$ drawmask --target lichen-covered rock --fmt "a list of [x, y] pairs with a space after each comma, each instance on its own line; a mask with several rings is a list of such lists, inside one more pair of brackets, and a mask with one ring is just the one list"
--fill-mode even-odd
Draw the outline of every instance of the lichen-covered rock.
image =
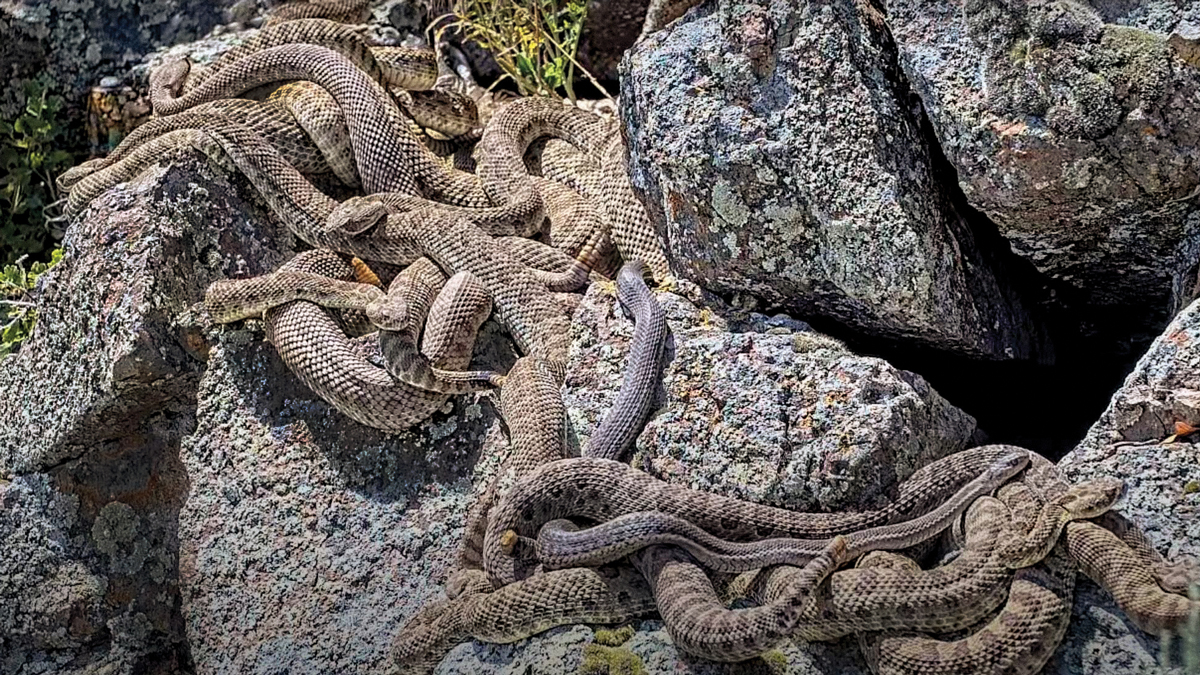
[[194, 325], [181, 321], [180, 315], [201, 298], [206, 284], [235, 272], [245, 275], [267, 272], [283, 262], [283, 254], [263, 247], [258, 241], [291, 238], [284, 228], [264, 218], [252, 194], [242, 195], [225, 175], [191, 159], [189, 154], [165, 156], [163, 164], [122, 188], [104, 194], [74, 222], [64, 241], [64, 261], [39, 279], [39, 317], [32, 336], [17, 354], [0, 362], [0, 391], [22, 393], [0, 397], [0, 475], [43, 470], [111, 447], [114, 452], [127, 443], [121, 438], [170, 435], [162, 421], [151, 418], [178, 405], [191, 406], [203, 364], [204, 340]]
[[198, 669], [207, 672], [380, 672], [388, 661], [388, 645], [399, 624], [436, 590], [451, 568], [470, 498], [472, 467], [494, 418], [493, 408], [464, 397], [408, 433], [390, 435], [363, 427], [321, 401], [293, 377], [256, 327], [222, 332], [211, 353], [208, 370], [199, 386], [196, 431], [184, 440], [181, 456], [191, 481], [190, 497], [179, 516], [181, 605], [190, 649]]
[[[180, 671], [187, 659], [172, 598], [177, 598], [172, 535], [175, 525], [173, 509], [143, 511], [140, 518], [122, 501], [109, 502], [125, 512], [107, 520], [124, 530], [117, 543], [104, 528], [86, 527], [96, 508], [95, 495], [83, 490], [72, 491], [68, 472], [58, 471], [57, 477], [41, 473], [21, 475], [11, 482], [0, 482], [0, 671], [13, 675], [55, 674], [150, 673], [166, 675]], [[118, 553], [120, 562], [106, 554], [116, 544], [136, 550], [137, 554]]]
[[52, 81], [51, 93], [63, 96], [76, 113], [81, 112], [87, 87], [98, 85], [101, 77], [108, 75], [118, 76], [156, 47], [197, 39], [223, 20], [223, 7], [233, 3], [228, 0], [215, 2], [184, 0], [50, 0], [41, 2], [0, 2], [0, 78], [5, 83], [0, 89], [0, 118], [13, 118], [24, 107], [24, 84], [44, 72]]
[[1068, 0], [1010, 3], [994, 0], [949, 1], [902, 0], [888, 3], [887, 21], [896, 40], [902, 66], [926, 110], [969, 203], [989, 215], [1019, 255], [1090, 304], [1120, 306], [1120, 322], [1160, 325], [1191, 298], [1200, 238], [1200, 204], [1194, 198], [1200, 178], [1200, 73], [1173, 44], [1187, 46], [1182, 35], [1169, 45], [1167, 36], [1200, 18], [1197, 4], [1155, 0], [1135, 3], [1091, 3]]
[[[1074, 482], [1104, 475], [1124, 479], [1127, 492], [1116, 509], [1142, 527], [1153, 544], [1170, 560], [1200, 559], [1200, 492], [1192, 488], [1200, 478], [1200, 447], [1189, 437], [1168, 445], [1158, 443], [1174, 432], [1174, 422], [1200, 423], [1200, 303], [1194, 302], [1180, 313], [1148, 350], [1082, 442], [1058, 464]], [[1084, 672], [1106, 675], [1159, 673], [1160, 646], [1157, 636], [1147, 635], [1130, 623], [1105, 592], [1089, 582], [1078, 585], [1071, 627], [1066, 640], [1046, 672], [1062, 674]]]
[[657, 221], [662, 222], [674, 269], [715, 293], [749, 292], [762, 303], [798, 314], [827, 317], [872, 336], [909, 341], [988, 359], [1025, 359], [1046, 356], [1041, 331], [1004, 275], [1002, 254], [979, 243], [939, 182], [925, 137], [897, 78], [892, 47], [876, 11], [867, 4], [719, 0], [697, 9], [632, 48], [623, 64], [621, 112], [629, 138], [631, 178]]
[[[886, 500], [888, 490], [923, 464], [964, 448], [975, 430], [975, 420], [941, 398], [918, 374], [896, 370], [881, 359], [856, 356], [836, 341], [811, 331], [798, 331], [782, 326], [738, 332], [710, 309], [701, 310], [678, 294], [658, 293], [672, 329], [673, 346], [664, 377], [665, 403], [639, 438], [636, 464], [662, 479], [758, 502], [799, 510], [871, 508]], [[616, 398], [634, 324], [616, 309], [616, 301], [594, 285], [575, 314], [573, 345], [565, 392], [572, 423], [582, 445]]]
[[[672, 293], [656, 293], [672, 329], [660, 409], [639, 438], [635, 464], [665, 480], [715, 492], [801, 510], [872, 508], [887, 500], [891, 489], [923, 464], [966, 447], [975, 429], [974, 419], [942, 400], [919, 376], [894, 369], [880, 359], [854, 356], [835, 340], [804, 330], [800, 323], [774, 320], [729, 321]], [[593, 284], [574, 315], [571, 356], [564, 392], [573, 434], [581, 446], [615, 400], [634, 324], [622, 315], [612, 294]], [[512, 664], [538, 664], [533, 672], [561, 672], [576, 669], [593, 631], [577, 626], [509, 645], [466, 644], [453, 649], [436, 673], [506, 672]], [[658, 622], [646, 621], [623, 648], [637, 653], [649, 672], [770, 672], [761, 661], [735, 666], [718, 665], [678, 655]], [[866, 672], [852, 640], [834, 645], [795, 645], [781, 650], [790, 672]]]
[[259, 246], [258, 241], [292, 241], [288, 233], [264, 215], [254, 196], [242, 193], [225, 175], [185, 152], [164, 156], [162, 165], [99, 198], [67, 230], [64, 261], [39, 279], [37, 326], [18, 354], [0, 361], [0, 474], [12, 480], [2, 495], [4, 524], [0, 526], [0, 623], [0, 670], [6, 673], [175, 673], [188, 662], [178, 592], [179, 508], [188, 495], [188, 478], [179, 462], [180, 439], [195, 426], [195, 392], [208, 346], [191, 307], [209, 282], [235, 271], [258, 274], [283, 262], [281, 252]]

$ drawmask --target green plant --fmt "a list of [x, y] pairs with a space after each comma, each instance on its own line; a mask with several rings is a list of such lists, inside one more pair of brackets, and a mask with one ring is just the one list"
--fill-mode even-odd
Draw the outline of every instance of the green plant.
[[599, 82], [579, 64], [575, 57], [587, 9], [587, 0], [511, 0], [503, 2], [492, 0], [454, 0], [452, 12], [455, 20], [441, 30], [457, 28], [464, 36], [492, 53], [502, 71], [516, 83], [522, 94], [548, 96], [562, 89], [570, 100], [575, 101], [574, 85], [577, 70], [608, 96]]
[[51, 253], [49, 262], [33, 262], [27, 270], [24, 264], [26, 256], [19, 257], [14, 263], [6, 265], [0, 270], [0, 359], [16, 351], [20, 343], [27, 338], [32, 331], [36, 318], [36, 305], [29, 300], [29, 295], [35, 284], [38, 277], [61, 260], [63, 252], [61, 248], [56, 248]]
[[62, 99], [48, 94], [51, 81], [45, 76], [25, 84], [26, 102], [23, 113], [12, 120], [0, 120], [0, 207], [0, 250], [4, 251], [3, 264], [9, 264], [26, 255], [44, 259], [56, 238], [47, 226], [52, 219], [58, 197], [55, 179], [73, 160], [71, 154], [60, 148], [64, 142], [64, 130], [58, 118], [62, 108]]

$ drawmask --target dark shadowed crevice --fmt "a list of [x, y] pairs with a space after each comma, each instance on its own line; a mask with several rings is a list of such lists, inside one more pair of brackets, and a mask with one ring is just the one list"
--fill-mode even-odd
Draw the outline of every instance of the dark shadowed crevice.
[[1032, 449], [1056, 460], [1074, 448], [1101, 413], [1134, 364], [1163, 326], [1139, 328], [1121, 320], [1132, 313], [1115, 307], [1098, 308], [1086, 305], [1078, 293], [1038, 272], [1029, 262], [1015, 255], [996, 227], [986, 216], [970, 206], [959, 185], [955, 168], [942, 153], [937, 137], [918, 100], [911, 94], [914, 112], [928, 141], [933, 170], [984, 258], [993, 266], [997, 276], [1014, 287], [1050, 336], [1054, 353], [1045, 363], [980, 361], [928, 348], [858, 335], [837, 324], [816, 318], [809, 320], [815, 327], [845, 341], [858, 353], [882, 357], [897, 367], [921, 374], [947, 399], [976, 418], [989, 442], [1011, 443]]

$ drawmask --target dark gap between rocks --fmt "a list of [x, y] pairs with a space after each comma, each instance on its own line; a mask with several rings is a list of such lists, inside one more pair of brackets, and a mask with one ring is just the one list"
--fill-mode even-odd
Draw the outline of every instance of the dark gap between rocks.
[[956, 169], [942, 153], [937, 137], [917, 98], [911, 93], [914, 113], [929, 144], [933, 169], [974, 239], [982, 261], [993, 266], [999, 279], [1009, 282], [1033, 314], [1033, 320], [1047, 332], [1054, 351], [1044, 363], [990, 361], [951, 354], [936, 349], [860, 335], [832, 321], [806, 317], [816, 328], [845, 341], [856, 353], [883, 358], [896, 367], [920, 374], [946, 399], [975, 417], [988, 442], [1009, 443], [1032, 449], [1056, 461], [1072, 450], [1102, 413], [1110, 399], [1152, 341], [1168, 323], [1169, 317], [1137, 323], [1135, 316], [1147, 317], [1145, 308], [1087, 307], [1078, 293], [1043, 276], [1032, 264], [1016, 255], [988, 217], [971, 207], [959, 186]]

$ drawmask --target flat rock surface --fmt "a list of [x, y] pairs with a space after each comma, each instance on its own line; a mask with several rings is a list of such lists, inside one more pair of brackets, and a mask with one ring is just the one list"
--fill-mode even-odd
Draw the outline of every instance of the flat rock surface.
[[867, 335], [908, 342], [988, 359], [1027, 359], [1046, 356], [1043, 334], [1003, 271], [1006, 254], [978, 241], [965, 214], [957, 211], [941, 182], [920, 119], [912, 115], [880, 14], [865, 4], [720, 0], [698, 8], [628, 51], [623, 67], [621, 111], [629, 144], [631, 177], [656, 222], [661, 222], [675, 270], [713, 293], [751, 295], [759, 304], [801, 316], [831, 319]]

